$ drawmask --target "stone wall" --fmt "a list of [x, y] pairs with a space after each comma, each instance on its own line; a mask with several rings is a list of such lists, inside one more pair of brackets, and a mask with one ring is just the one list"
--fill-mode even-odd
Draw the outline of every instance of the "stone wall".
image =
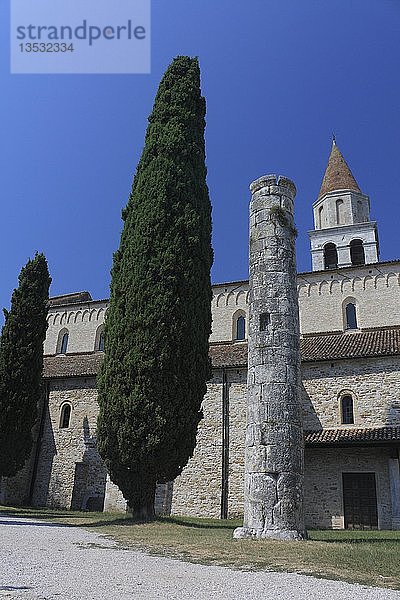
[[237, 518], [242, 516], [244, 508], [243, 501], [244, 479], [245, 447], [245, 428], [247, 403], [246, 399], [247, 389], [247, 370], [232, 370], [227, 373], [229, 388], [229, 472], [228, 495], [228, 518]]
[[306, 526], [310, 528], [344, 528], [344, 516], [342, 478], [343, 472], [374, 472], [376, 479], [378, 514], [378, 525], [380, 529], [390, 529], [392, 525], [391, 517], [392, 513], [388, 467], [390, 451], [384, 448], [332, 448], [328, 449], [308, 448], [305, 455], [305, 504]]
[[[235, 339], [235, 314], [243, 311], [247, 316], [248, 310], [248, 282], [234, 282], [225, 284], [213, 286], [212, 309], [212, 333], [210, 337], [210, 342], [230, 341]], [[248, 324], [246, 318], [246, 338]]]
[[180, 476], [175, 478], [171, 510], [173, 514], [200, 516], [206, 515], [213, 518], [219, 518], [221, 509], [222, 448], [222, 380], [220, 372], [216, 372], [208, 386], [207, 392], [203, 401], [203, 407], [204, 417], [200, 424], [197, 436], [197, 444], [192, 457]]
[[[33, 505], [65, 508], [102, 510], [105, 492], [106, 470], [95, 446], [96, 424], [98, 411], [97, 392], [94, 378], [77, 378], [50, 381], [49, 399], [46, 411], [42, 441], [40, 447], [38, 470], [32, 501]], [[61, 409], [66, 402], [71, 406], [71, 415], [69, 428], [60, 428]]]
[[95, 350], [96, 338], [103, 324], [108, 302], [104, 301], [93, 301], [91, 302], [75, 304], [67, 306], [56, 306], [50, 308], [47, 320], [48, 326], [44, 348], [44, 354], [53, 354], [57, 353], [57, 347], [60, 337], [61, 332], [67, 331], [69, 335], [67, 353], [84, 352], [90, 352]]
[[21, 470], [13, 477], [5, 478], [7, 477], [0, 478], [0, 504], [14, 506], [25, 505], [29, 505], [29, 496], [32, 471], [33, 456], [31, 456]]
[[[302, 368], [303, 389], [302, 394], [303, 417], [305, 430], [317, 430], [322, 428], [375, 427], [400, 425], [400, 356], [346, 360], [330, 362], [310, 363], [303, 363]], [[353, 396], [354, 410], [354, 425], [341, 425], [340, 397], [345, 393], [349, 393]]]
[[387, 264], [367, 265], [361, 267], [302, 274], [298, 274], [298, 285], [300, 316], [300, 329], [302, 334], [345, 330], [344, 313], [344, 305], [349, 301], [356, 303], [357, 323], [359, 328], [372, 328], [394, 326], [398, 326], [399, 322], [400, 290], [400, 262]]
[[[310, 273], [301, 273], [297, 276], [300, 316], [300, 329], [303, 334], [345, 330], [344, 305], [348, 300], [355, 301], [359, 328], [397, 326], [400, 301], [400, 262], [385, 263]], [[48, 317], [48, 327], [44, 349], [46, 354], [54, 354], [57, 350], [57, 344], [61, 330], [69, 330], [68, 352], [90, 352], [96, 349], [96, 337], [103, 323], [107, 305], [106, 301], [94, 301], [83, 304], [51, 308]], [[214, 285], [212, 303], [212, 333], [209, 342], [231, 341], [235, 339], [235, 315], [243, 312], [246, 316], [246, 338], [248, 329], [248, 302], [249, 286], [247, 281]]]
[[[33, 501], [35, 505], [57, 506], [63, 508], [101, 508], [106, 487], [105, 470], [94, 445], [94, 439], [98, 409], [95, 382], [92, 377], [50, 381], [49, 409], [46, 416]], [[400, 396], [399, 359], [397, 357], [302, 364], [304, 389], [309, 393], [303, 399], [306, 428], [319, 429], [322, 423], [324, 427], [353, 427], [339, 425], [340, 415], [337, 397], [344, 388], [356, 394], [355, 410], [356, 426], [400, 425]], [[173, 483], [157, 487], [156, 508], [158, 514], [168, 513], [219, 518], [221, 511], [222, 481], [222, 370], [216, 370], [203, 403], [204, 417], [200, 424], [196, 449], [182, 475]], [[380, 527], [390, 527], [391, 506], [388, 473], [389, 450], [379, 448], [335, 449], [308, 448], [306, 452], [306, 514], [308, 527], [343, 527], [342, 488], [342, 472], [369, 471], [377, 474]], [[246, 410], [246, 369], [226, 369], [229, 394], [229, 453], [228, 518], [241, 517], [243, 513], [244, 445]], [[31, 461], [17, 477], [2, 482], [2, 501], [11, 504], [23, 504], [29, 492]], [[105, 510], [126, 511], [126, 503], [118, 487], [108, 481]], [[66, 401], [72, 404], [71, 427], [65, 430], [59, 428], [61, 407]], [[311, 409], [310, 398], [319, 414]]]

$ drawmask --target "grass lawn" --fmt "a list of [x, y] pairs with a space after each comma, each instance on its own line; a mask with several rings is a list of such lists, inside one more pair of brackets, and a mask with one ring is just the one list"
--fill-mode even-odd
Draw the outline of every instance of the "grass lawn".
[[341, 531], [321, 530], [309, 531], [310, 540], [306, 542], [293, 542], [233, 540], [232, 535], [233, 529], [242, 523], [238, 521], [175, 517], [162, 518], [150, 524], [135, 524], [127, 517], [119, 514], [60, 511], [40, 509], [0, 507], [0, 515], [8, 514], [17, 517], [31, 517], [90, 529], [113, 538], [124, 548], [140, 549], [152, 554], [178, 558], [188, 561], [227, 566], [243, 569], [290, 571], [332, 579], [338, 579], [370, 585], [400, 589], [400, 532], [390, 531]]

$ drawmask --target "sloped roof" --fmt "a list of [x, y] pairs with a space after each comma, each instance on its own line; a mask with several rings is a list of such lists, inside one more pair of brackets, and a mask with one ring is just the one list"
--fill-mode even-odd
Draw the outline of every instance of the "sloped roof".
[[[301, 362], [314, 362], [330, 360], [381, 356], [400, 355], [400, 327], [357, 332], [333, 333], [304, 336], [301, 340]], [[101, 352], [89, 352], [63, 355], [48, 355], [44, 357], [44, 379], [55, 378], [84, 376], [96, 376], [105, 355]], [[231, 342], [229, 343], [216, 343], [210, 344], [209, 352], [213, 368], [236, 367], [247, 367], [248, 342]]]
[[400, 442], [400, 427], [393, 427], [388, 426], [377, 428], [354, 428], [332, 429], [324, 429], [317, 431], [305, 431], [305, 442], [306, 446], [320, 446], [358, 444], [368, 443], [383, 444], [392, 442], [396, 443]]
[[333, 142], [332, 149], [330, 154], [325, 172], [318, 197], [321, 197], [330, 192], [341, 189], [349, 189], [361, 193], [361, 191], [350, 169], [344, 158], [335, 142]]
[[73, 304], [83, 302], [93, 302], [91, 295], [88, 291], [83, 291], [56, 296], [54, 296], [49, 298], [49, 305], [50, 307], [66, 305], [67, 304]]
[[243, 366], [247, 366], [247, 360], [248, 346], [247, 342], [236, 342], [234, 343], [210, 344], [209, 353], [211, 358], [212, 366], [215, 368], [230, 367]]
[[340, 359], [364, 357], [383, 356], [387, 356], [400, 354], [400, 328], [399, 327], [353, 332], [336, 333], [304, 336], [301, 341], [301, 356], [302, 362]]
[[43, 376], [45, 379], [70, 377], [89, 376], [96, 376], [104, 357], [104, 353], [100, 352], [85, 353], [50, 355], [44, 357], [44, 365]]

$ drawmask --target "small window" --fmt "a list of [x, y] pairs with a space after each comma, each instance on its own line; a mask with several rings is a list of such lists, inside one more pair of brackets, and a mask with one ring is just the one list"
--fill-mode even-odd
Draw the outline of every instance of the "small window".
[[245, 317], [243, 316], [239, 316], [236, 323], [236, 340], [245, 340]]
[[62, 329], [59, 334], [58, 339], [56, 351], [57, 354], [66, 354], [68, 348], [69, 334], [67, 329]]
[[98, 349], [100, 351], [104, 352], [105, 343], [104, 342], [104, 331], [102, 331], [99, 336]]
[[365, 265], [365, 255], [362, 240], [358, 239], [350, 241], [350, 254], [352, 265]]
[[270, 314], [268, 313], [261, 313], [260, 316], [260, 331], [265, 331], [267, 330], [271, 320], [270, 318]]
[[65, 333], [62, 338], [60, 354], [65, 354], [67, 351], [68, 346], [68, 342], [69, 334], [67, 333]]
[[60, 424], [60, 428], [63, 429], [69, 428], [70, 424], [71, 410], [71, 405], [69, 404], [64, 404], [61, 409]]
[[337, 250], [335, 244], [331, 243], [329, 243], [325, 245], [324, 250], [324, 268], [327, 269], [333, 269], [337, 268], [338, 264], [338, 257]]
[[105, 346], [105, 341], [104, 326], [102, 325], [101, 324], [97, 330], [95, 340], [95, 345], [94, 350], [104, 352]]
[[346, 305], [345, 309], [346, 323], [346, 329], [358, 329], [357, 322], [356, 307], [354, 303], [351, 302]]
[[354, 424], [354, 418], [353, 399], [351, 395], [344, 395], [341, 399], [341, 410], [342, 424]]
[[343, 224], [344, 222], [344, 205], [343, 200], [340, 199], [336, 201], [336, 220], [338, 225]]
[[324, 224], [324, 209], [323, 205], [319, 208], [318, 213], [319, 230], [320, 229], [322, 229]]

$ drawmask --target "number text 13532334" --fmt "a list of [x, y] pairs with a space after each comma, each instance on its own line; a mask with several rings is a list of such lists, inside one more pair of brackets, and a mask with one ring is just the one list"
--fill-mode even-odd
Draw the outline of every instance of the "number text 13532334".
[[31, 43], [28, 42], [19, 44], [20, 51], [28, 53], [45, 53], [58, 53], [73, 52], [74, 48], [72, 43], [55, 43], [51, 42], [45, 43]]

